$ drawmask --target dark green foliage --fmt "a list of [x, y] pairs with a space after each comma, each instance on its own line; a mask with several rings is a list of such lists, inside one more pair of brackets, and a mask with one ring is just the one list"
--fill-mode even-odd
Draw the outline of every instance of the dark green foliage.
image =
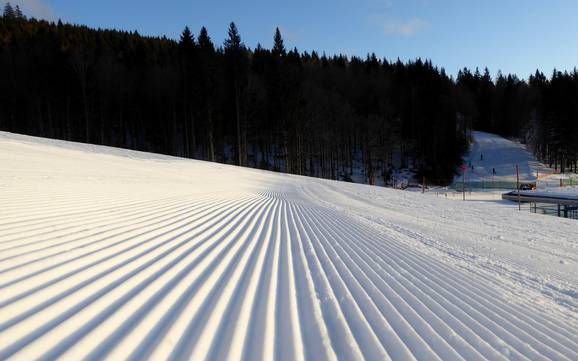
[[[373, 183], [377, 178], [388, 179], [393, 167], [412, 167], [434, 184], [450, 182], [465, 150], [468, 127], [459, 112], [469, 110], [467, 100], [459, 100], [458, 86], [442, 71], [422, 59], [407, 63], [390, 63], [371, 55], [364, 59], [301, 53], [296, 48], [287, 52], [280, 31], [276, 30], [272, 49], [246, 49], [233, 22], [222, 48], [216, 48], [203, 26], [196, 38], [186, 27], [178, 42], [164, 38], [144, 37], [135, 32], [95, 30], [82, 26], [3, 16], [0, 21], [0, 129], [20, 133], [129, 148], [335, 179], [350, 179], [356, 167], [362, 167], [367, 181]], [[509, 102], [519, 98], [510, 90], [519, 87], [518, 80], [505, 80], [504, 93], [512, 92]], [[507, 115], [512, 111], [506, 104], [500, 108]]]
[[189, 26], [186, 26], [181, 35], [179, 45], [185, 52], [189, 52], [193, 50], [196, 44], [195, 45], [195, 40], [193, 35], [188, 27]]
[[16, 5], [15, 9], [14, 10], [14, 15], [16, 18], [17, 19], [25, 19], [25, 18], [19, 6], [20, 5]]
[[279, 28], [276, 28], [274, 36], [274, 45], [272, 51], [273, 54], [278, 56], [282, 56], [286, 55], [286, 50], [284, 46], [284, 42], [280, 31]]
[[549, 81], [540, 70], [531, 75], [528, 82], [519, 79], [514, 75], [498, 74], [493, 83], [486, 68], [483, 76], [477, 70], [473, 75], [467, 68], [459, 72], [456, 85], [458, 108], [466, 123], [475, 129], [496, 133], [508, 137], [518, 138], [527, 143], [539, 159], [545, 162], [550, 166], [563, 172], [570, 171], [577, 172], [578, 146], [578, 71], [567, 72], [554, 71]]
[[199, 33], [198, 40], [199, 48], [203, 51], [210, 52], [214, 52], [214, 46], [208, 34], [208, 33], [207, 29], [203, 26], [200, 31]]
[[224, 47], [226, 51], [230, 51], [234, 52], [236, 51], [240, 51], [242, 47], [241, 38], [239, 34], [236, 26], [234, 22], [231, 22], [230, 25], [228, 32], [228, 38], [225, 40]]
[[12, 20], [16, 18], [16, 15], [14, 9], [11, 5], [10, 2], [7, 2], [4, 7], [3, 13], [3, 17], [8, 20]]

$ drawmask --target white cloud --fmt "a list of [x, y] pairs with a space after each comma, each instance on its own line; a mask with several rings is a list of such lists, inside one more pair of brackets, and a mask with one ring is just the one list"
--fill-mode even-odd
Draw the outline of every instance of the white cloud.
[[386, 17], [372, 17], [372, 22], [382, 29], [383, 33], [387, 36], [398, 36], [409, 37], [413, 36], [422, 31], [428, 28], [430, 25], [428, 22], [419, 18], [414, 18], [407, 20], [401, 20], [396, 18]]
[[9, 2], [14, 6], [18, 5], [26, 16], [31, 17], [40, 18], [50, 20], [55, 20], [55, 15], [52, 8], [50, 6], [45, 0], [10, 0]]

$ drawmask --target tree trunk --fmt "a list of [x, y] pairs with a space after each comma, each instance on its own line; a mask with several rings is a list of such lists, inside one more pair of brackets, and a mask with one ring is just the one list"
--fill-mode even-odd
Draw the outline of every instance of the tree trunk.
[[208, 126], [209, 146], [209, 159], [211, 162], [215, 162], [214, 142], [213, 131], [212, 110], [210, 106], [209, 105], [208, 114]]
[[105, 109], [105, 101], [103, 97], [101, 95], [100, 114], [99, 130], [100, 136], [100, 144], [103, 145], [105, 144], [104, 135], [104, 127], [105, 117], [104, 113]]
[[85, 130], [86, 134], [85, 135], [85, 139], [88, 144], [89, 142], [90, 136], [89, 121], [89, 117], [88, 104], [86, 88], [86, 80], [82, 80], [81, 83], [83, 104], [84, 108]]
[[240, 91], [239, 87], [236, 83], [235, 86], [235, 97], [236, 117], [237, 137], [238, 159], [238, 164], [239, 166], [243, 166], [243, 153], [241, 141], [241, 137], [240, 114]]
[[191, 153], [191, 157], [194, 158], [196, 157], [196, 148], [197, 150], [195, 127], [195, 119], [192, 107], [191, 107], [190, 111], [191, 127], [190, 131], [191, 135], [190, 134], [191, 142], [191, 148], [192, 146]]
[[70, 113], [70, 96], [67, 96], [66, 99], [66, 122], [67, 140], [71, 140], [72, 132], [71, 128]]

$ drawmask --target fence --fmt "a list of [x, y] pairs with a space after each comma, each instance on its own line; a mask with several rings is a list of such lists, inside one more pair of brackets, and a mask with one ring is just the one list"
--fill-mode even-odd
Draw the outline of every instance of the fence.
[[[559, 179], [558, 176], [549, 175], [548, 177], [540, 177], [537, 182], [535, 181], [520, 180], [520, 185], [528, 185], [532, 187], [537, 187], [538, 189], [564, 187], [578, 187], [578, 175], [574, 174], [562, 174]], [[483, 180], [476, 181], [465, 181], [465, 191], [473, 190], [488, 189], [517, 189], [517, 185], [516, 181], [505, 181]], [[455, 182], [453, 188], [457, 191], [463, 191], [464, 186], [463, 182]]]
[[[476, 189], [517, 189], [517, 181], [473, 181], [469, 182], [456, 182], [453, 187], [458, 191], [464, 191], [464, 186], [466, 191]], [[522, 184], [526, 184], [526, 182], [519, 182]]]
[[572, 219], [578, 219], [578, 206], [573, 206], [556, 204], [534, 203], [530, 205], [531, 212], [541, 214], [555, 216]]
[[578, 186], [578, 177], [571, 176], [570, 175], [568, 179], [560, 179], [560, 183], [562, 187], [571, 186]]

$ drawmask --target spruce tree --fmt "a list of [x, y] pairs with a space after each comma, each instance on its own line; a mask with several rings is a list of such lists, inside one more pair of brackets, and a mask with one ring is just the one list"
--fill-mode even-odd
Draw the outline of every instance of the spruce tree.
[[16, 5], [14, 12], [15, 14], [15, 18], [18, 19], [24, 19], [24, 16], [19, 6], [20, 5]]
[[13, 8], [10, 3], [11, 2], [7, 2], [5, 5], [3, 13], [3, 17], [7, 19], [14, 19], [15, 17], [15, 13]]
[[229, 27], [228, 34], [228, 38], [225, 40], [224, 45], [225, 51], [238, 51], [242, 48], [241, 39], [236, 26], [234, 22], [231, 22]]
[[179, 44], [183, 50], [191, 50], [195, 45], [195, 41], [194, 36], [191, 32], [187, 25], [185, 28], [182, 33], [181, 35]]
[[185, 26], [180, 38], [178, 45], [180, 60], [179, 69], [180, 67], [182, 86], [182, 105], [183, 119], [182, 124], [184, 140], [183, 138], [185, 153], [188, 156], [195, 156], [196, 148], [195, 119], [195, 115], [193, 110], [194, 105], [197, 82], [195, 78], [195, 39], [188, 26]]
[[205, 52], [214, 52], [214, 46], [212, 42], [208, 33], [207, 29], [203, 26], [200, 31], [198, 37], [198, 41], [199, 49]]
[[283, 40], [279, 28], [277, 27], [275, 32], [274, 39], [274, 45], [272, 51], [272, 53], [278, 56], [285, 56], [286, 54], [286, 49], [285, 49]]
[[235, 23], [231, 22], [228, 32], [228, 38], [224, 41], [224, 46], [226, 62], [227, 77], [230, 83], [234, 100], [237, 141], [237, 157], [238, 165], [243, 166], [246, 157], [242, 142], [241, 125], [241, 98], [245, 90], [247, 65], [245, 61], [244, 45], [243, 45]]
[[214, 46], [208, 34], [207, 29], [203, 26], [200, 31], [198, 37], [198, 43], [200, 59], [200, 64], [199, 68], [200, 80], [201, 100], [203, 104], [203, 113], [206, 115], [208, 143], [208, 160], [212, 161], [216, 161], [215, 147], [214, 120], [213, 122], [214, 102], [216, 97], [215, 70], [215, 51]]

